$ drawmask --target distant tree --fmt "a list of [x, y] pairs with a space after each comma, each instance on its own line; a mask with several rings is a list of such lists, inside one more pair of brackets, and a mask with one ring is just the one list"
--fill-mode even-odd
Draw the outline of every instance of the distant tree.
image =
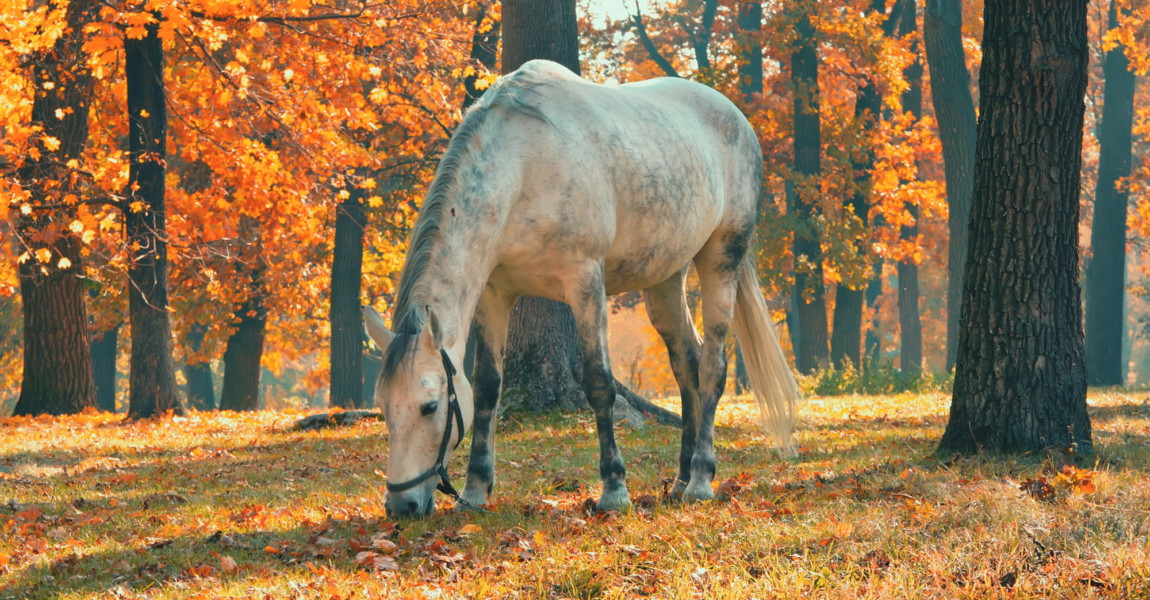
[[339, 407], [359, 408], [364, 406], [363, 363], [363, 330], [361, 306], [361, 287], [366, 217], [363, 205], [363, 190], [353, 186], [351, 190], [342, 190], [347, 196], [337, 204], [331, 277], [329, 318], [331, 326], [330, 355], [330, 405]]
[[1088, 54], [1086, 0], [988, 0], [985, 6], [982, 68], [980, 74], [981, 118], [977, 134], [969, 252], [966, 268], [959, 347], [951, 411], [939, 450], [964, 452], [991, 451], [1028, 452], [1053, 447], [1092, 451], [1091, 427], [1086, 408], [1086, 376], [1078, 268], [1078, 233], [1080, 169]]
[[829, 359], [828, 330], [823, 277], [823, 255], [817, 225], [814, 218], [817, 209], [818, 179], [821, 169], [821, 151], [819, 61], [811, 15], [817, 6], [816, 2], [807, 1], [794, 4], [791, 9], [798, 14], [795, 32], [794, 50], [790, 58], [791, 78], [794, 89], [794, 147], [793, 168], [797, 181], [788, 186], [788, 204], [798, 217], [793, 245], [795, 276], [791, 302], [794, 315], [791, 337], [794, 341], [796, 366], [801, 373], [808, 373], [827, 366]]
[[[1125, 324], [1125, 296], [1127, 193], [1117, 183], [1131, 174], [1133, 117], [1136, 81], [1124, 46], [1119, 44], [1106, 53], [1103, 72], [1105, 80], [1103, 98], [1102, 119], [1098, 136], [1100, 148], [1091, 240], [1092, 257], [1085, 267], [1085, 342], [1088, 382], [1095, 385], [1121, 385], [1125, 382], [1122, 353]], [[1109, 9], [1109, 29], [1118, 27], [1118, 0], [1112, 0]]]
[[101, 332], [93, 333], [90, 345], [90, 350], [97, 408], [102, 411], [111, 412], [116, 412], [116, 363], [118, 355], [118, 341], [121, 324], [117, 324], [111, 328]]
[[220, 410], [246, 411], [258, 409], [262, 370], [261, 366], [268, 318], [268, 291], [265, 278], [267, 269], [260, 229], [261, 223], [253, 217], [241, 215], [238, 253], [241, 258], [234, 266], [238, 277], [247, 282], [247, 293], [234, 309], [230, 331], [223, 358], [223, 380], [219, 404]]
[[[923, 351], [922, 328], [919, 306], [919, 274], [916, 259], [909, 257], [897, 263], [899, 320], [900, 324], [900, 369], [904, 372], [919, 372], [922, 368]], [[899, 18], [899, 36], [910, 41], [910, 48], [914, 59], [904, 71], [904, 77], [908, 86], [902, 97], [902, 109], [911, 115], [916, 123], [922, 118], [922, 81], [923, 69], [919, 54], [919, 47], [914, 37], [917, 31], [917, 13], [915, 0], [902, 0]], [[912, 219], [912, 224], [901, 227], [900, 238], [905, 241], [917, 245], [919, 209], [915, 203], [908, 203], [907, 207]]]
[[959, 319], [968, 242], [968, 222], [974, 177], [974, 161], [976, 134], [976, 117], [963, 44], [962, 21], [962, 0], [924, 0], [923, 38], [931, 80], [931, 94], [944, 160], [946, 195], [949, 208], [949, 247], [948, 262], [946, 370], [953, 368], [956, 359], [959, 339]]
[[216, 402], [211, 364], [209, 359], [201, 355], [208, 328], [204, 323], [196, 322], [190, 326], [185, 340], [188, 347], [187, 358], [183, 369], [187, 387], [186, 397], [190, 407], [203, 411], [216, 410]]

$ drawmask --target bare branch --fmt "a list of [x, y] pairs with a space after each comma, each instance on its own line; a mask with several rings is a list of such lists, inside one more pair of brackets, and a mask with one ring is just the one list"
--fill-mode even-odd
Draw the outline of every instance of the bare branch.
[[681, 77], [670, 62], [661, 55], [646, 31], [641, 12], [637, 0], [635, 6], [636, 12], [631, 19], [634, 27], [639, 36], [640, 41], [649, 54], [652, 60], [670, 77]]

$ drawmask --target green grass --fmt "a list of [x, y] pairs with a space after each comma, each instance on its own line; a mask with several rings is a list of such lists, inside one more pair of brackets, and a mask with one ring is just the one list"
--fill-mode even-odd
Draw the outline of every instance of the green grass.
[[[1150, 445], [1150, 408], [1145, 395], [1106, 390], [1090, 399], [1098, 455], [1061, 478], [1051, 457], [965, 458], [942, 463], [931, 456], [945, 421], [948, 398], [940, 394], [814, 398], [803, 411], [799, 457], [781, 460], [765, 447], [750, 400], [725, 401], [719, 416], [716, 454], [730, 499], [698, 505], [666, 505], [660, 500], [677, 458], [678, 432], [662, 426], [618, 429], [636, 509], [627, 515], [596, 515], [583, 507], [598, 494], [596, 441], [589, 413], [511, 419], [500, 424], [495, 508], [489, 515], [440, 511], [423, 521], [391, 522], [383, 514], [386, 426], [377, 422], [307, 434], [288, 430], [296, 413], [204, 414], [129, 425], [108, 416], [3, 420], [0, 429], [0, 532], [0, 598], [197, 598], [421, 598], [1127, 598], [1150, 597]], [[1025, 480], [1041, 480], [1051, 485], [1047, 500], [1019, 490]], [[455, 454], [451, 469], [461, 481], [467, 445]]]

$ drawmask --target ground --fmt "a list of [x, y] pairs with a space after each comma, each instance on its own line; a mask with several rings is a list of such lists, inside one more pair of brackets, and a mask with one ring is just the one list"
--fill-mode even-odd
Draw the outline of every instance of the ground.
[[[618, 428], [635, 509], [627, 515], [598, 515], [587, 511], [598, 491], [596, 445], [590, 414], [570, 414], [534, 419], [513, 416], [500, 424], [497, 488], [491, 514], [459, 514], [441, 509], [425, 521], [391, 522], [383, 514], [386, 425], [376, 422], [317, 432], [293, 432], [291, 413], [197, 414], [129, 425], [108, 414], [0, 421], [0, 598], [372, 598], [798, 598], [1150, 598], [1150, 448], [1150, 402], [1146, 393], [1098, 392], [1090, 398], [1098, 455], [1084, 460], [1066, 454], [1013, 458], [941, 458], [931, 455], [945, 423], [946, 395], [813, 398], [803, 411], [799, 457], [780, 460], [763, 444], [752, 402], [743, 397], [723, 404], [717, 434], [718, 500], [692, 506], [666, 505], [660, 499], [675, 462], [678, 434], [669, 427]], [[451, 463], [459, 481], [466, 448]]]

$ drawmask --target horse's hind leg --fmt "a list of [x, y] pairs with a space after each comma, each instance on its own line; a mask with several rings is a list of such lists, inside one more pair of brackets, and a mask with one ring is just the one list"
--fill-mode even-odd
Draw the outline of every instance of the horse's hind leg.
[[[466, 481], [461, 497], [468, 505], [479, 506], [486, 504], [493, 487], [495, 474], [494, 427], [500, 396], [503, 346], [505, 342], [510, 308], [515, 299], [498, 298], [489, 288], [483, 295], [478, 306], [475, 319], [477, 338], [474, 368], [472, 378], [475, 406], [475, 415], [473, 420], [471, 449]], [[462, 503], [456, 508], [467, 508]]]
[[691, 476], [691, 464], [695, 452], [699, 413], [699, 355], [702, 343], [692, 322], [685, 295], [684, 282], [686, 269], [666, 280], [643, 290], [644, 302], [649, 319], [666, 344], [670, 365], [680, 389], [683, 422], [678, 474], [669, 494], [673, 498], [681, 498]]
[[[716, 469], [713, 443], [715, 412], [726, 382], [727, 368], [725, 341], [735, 307], [739, 266], [744, 252], [732, 253], [723, 243], [714, 238], [694, 260], [699, 277], [702, 303], [704, 338], [699, 368], [699, 391], [701, 406], [694, 454], [691, 460], [690, 479], [683, 496], [687, 501], [706, 500], [714, 496], [711, 485]], [[731, 260], [734, 254], [738, 254], [737, 259]]]
[[602, 264], [596, 266], [566, 295], [573, 312], [582, 349], [583, 361], [583, 386], [586, 397], [595, 414], [600, 450], [600, 472], [603, 490], [597, 506], [602, 511], [627, 511], [631, 505], [625, 481], [625, 467], [615, 439], [613, 409], [616, 398], [614, 380], [609, 362], [607, 332], [607, 308]]

